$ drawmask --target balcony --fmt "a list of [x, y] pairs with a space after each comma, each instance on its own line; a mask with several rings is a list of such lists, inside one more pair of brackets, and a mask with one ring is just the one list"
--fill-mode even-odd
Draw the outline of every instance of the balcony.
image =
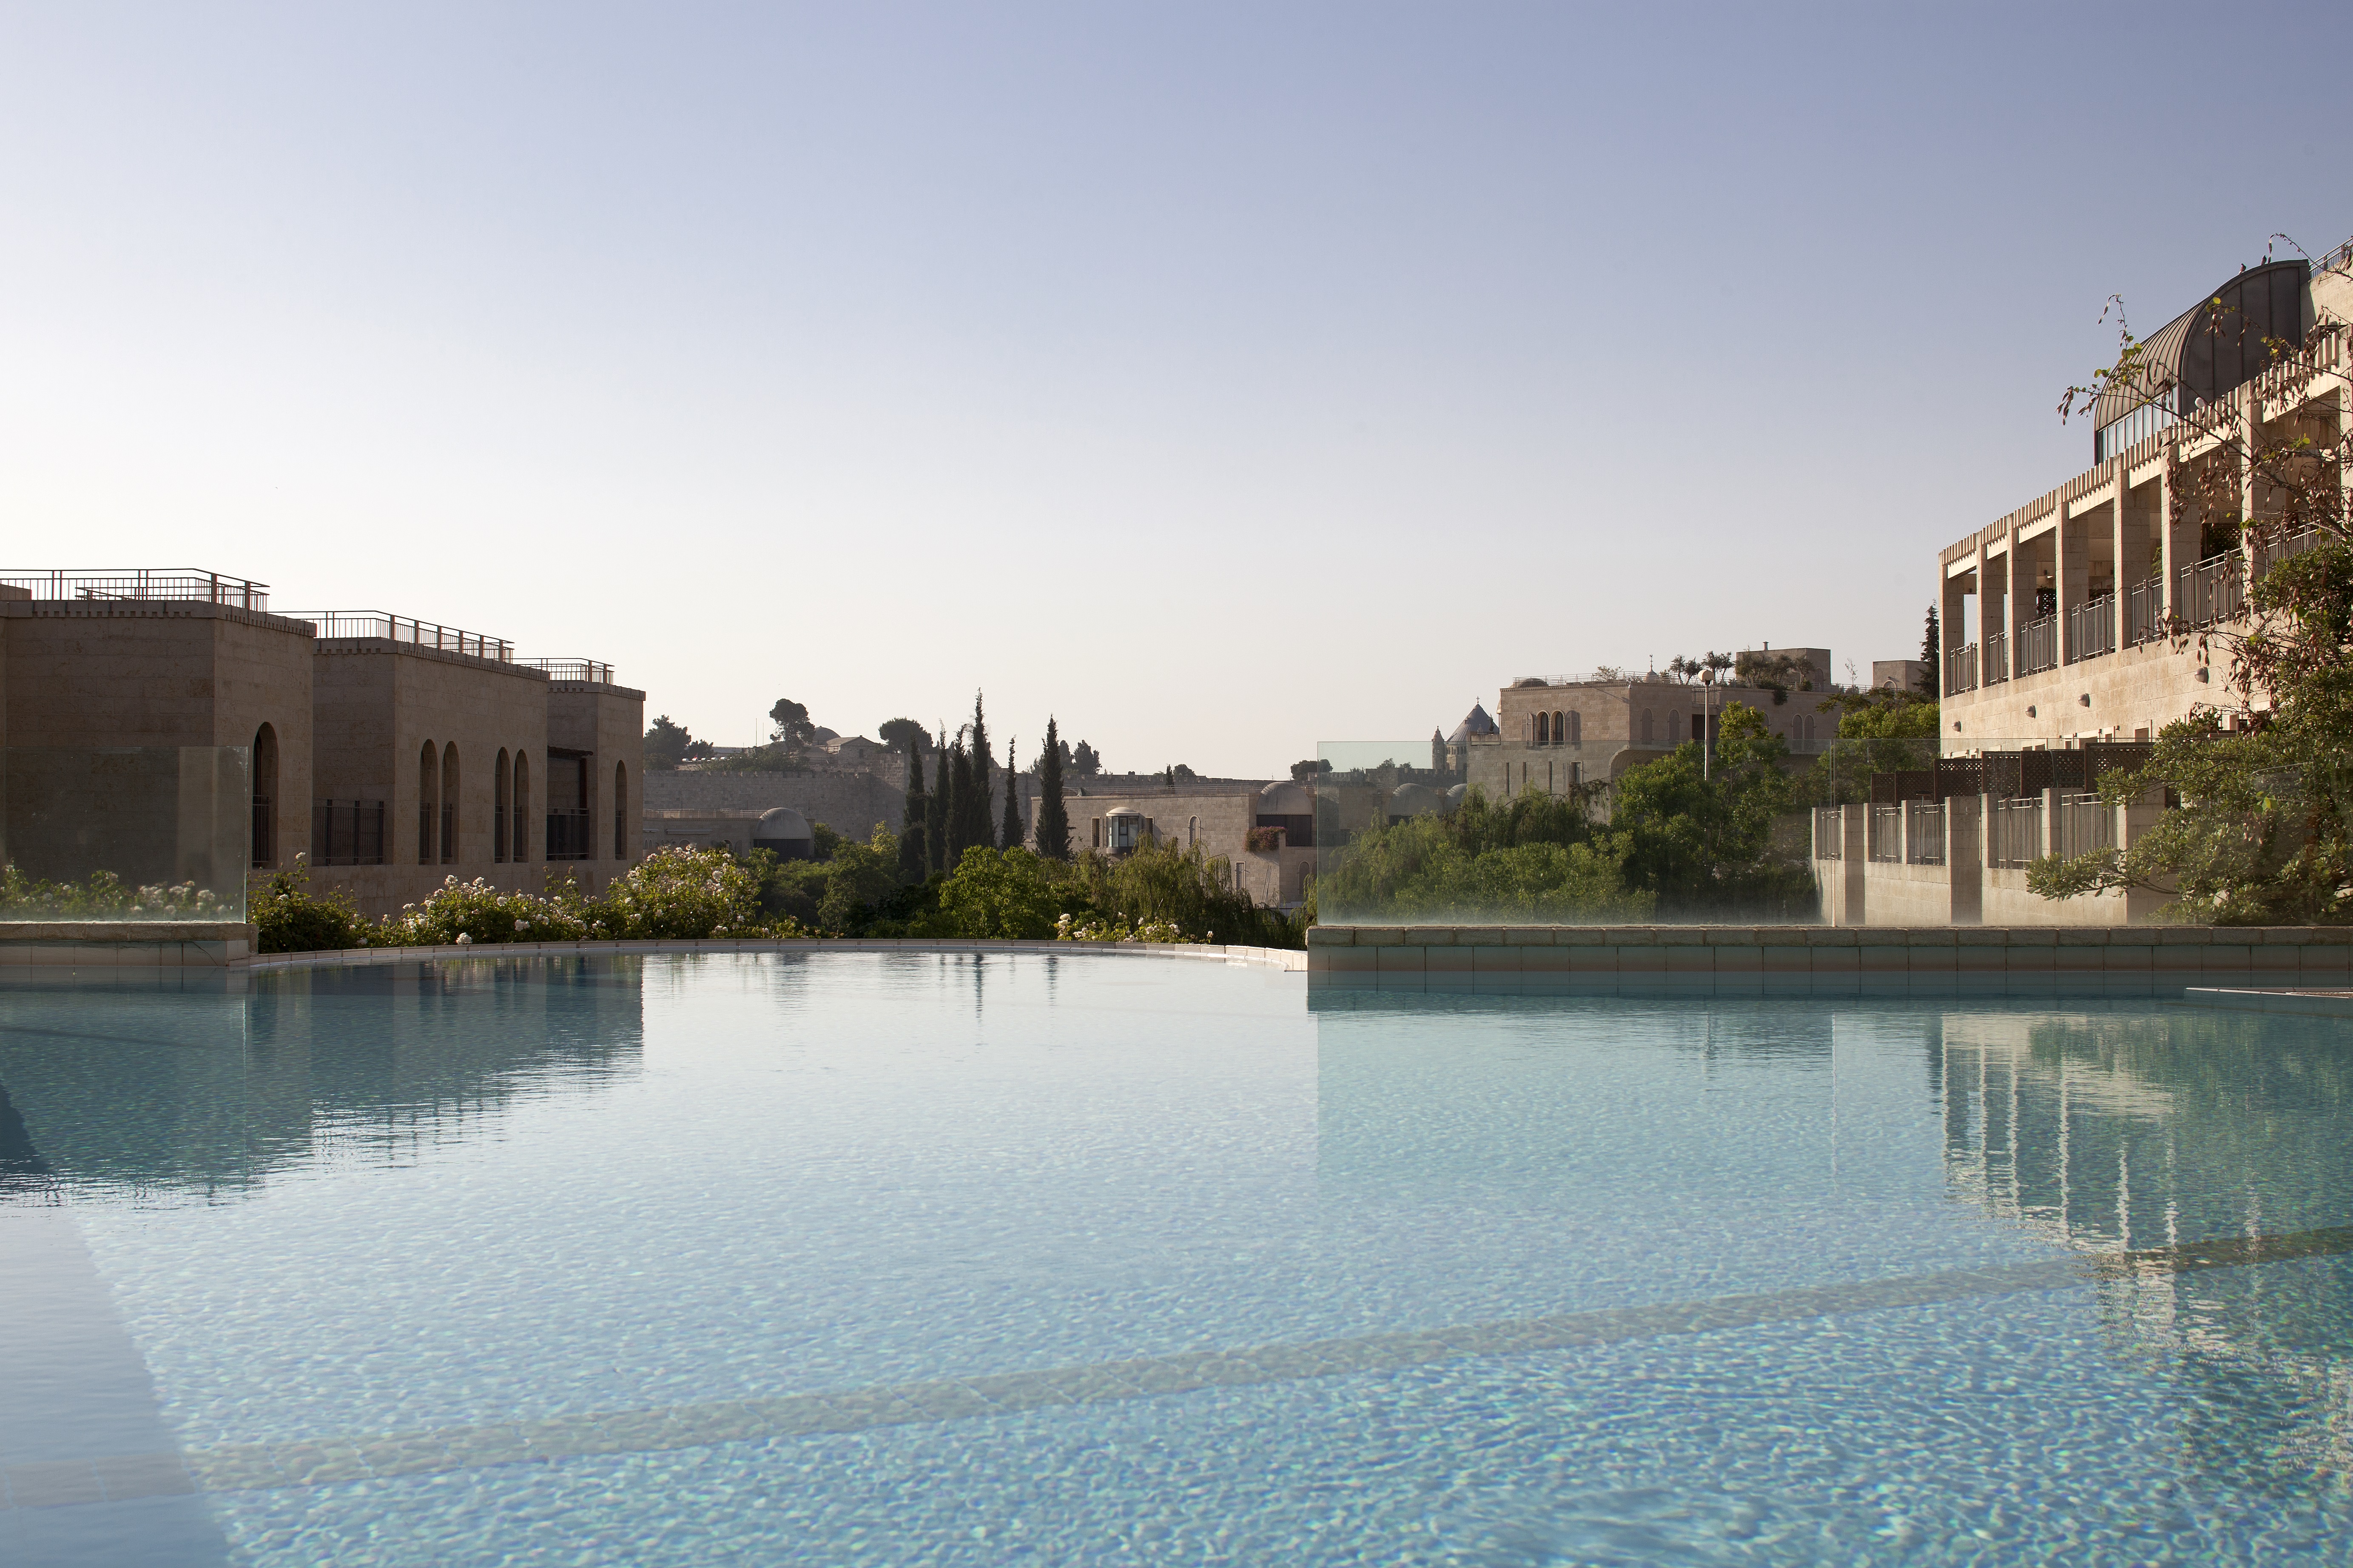
[[2166, 616], [2163, 601], [2163, 581], [2160, 575], [2132, 585], [2126, 593], [2124, 642], [2126, 647], [2137, 647], [2160, 639], [2165, 636]]
[[2067, 638], [2068, 662], [2073, 663], [2115, 652], [2116, 645], [2116, 597], [2110, 593], [2067, 609], [2068, 631]]
[[2244, 555], [2234, 550], [2179, 570], [2175, 616], [2193, 627], [2206, 627], [2235, 617], [2242, 609], [2245, 594]]
[[513, 645], [505, 639], [378, 612], [326, 611], [300, 613], [296, 617], [314, 623], [320, 639], [378, 639], [508, 663], [513, 663]]
[[2017, 669], [2021, 676], [2031, 675], [2057, 668], [2060, 662], [2059, 621], [2055, 615], [2042, 617], [2021, 627], [2019, 634]]
[[1992, 633], [1984, 637], [1980, 664], [1981, 684], [1989, 686], [2006, 681], [2009, 678], [2009, 637], [2002, 633]]
[[24, 590], [36, 601], [211, 603], [256, 611], [268, 611], [268, 584], [193, 569], [163, 569], [90, 570], [63, 569], [27, 573], [0, 573], [0, 585]]
[[1978, 649], [1975, 643], [1947, 650], [1944, 659], [1944, 696], [1957, 695], [1978, 689]]

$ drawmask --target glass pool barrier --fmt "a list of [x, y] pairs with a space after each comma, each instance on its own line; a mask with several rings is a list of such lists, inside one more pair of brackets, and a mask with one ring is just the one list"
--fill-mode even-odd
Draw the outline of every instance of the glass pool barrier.
[[[1821, 868], [1828, 863], [1882, 864], [1966, 878], [1988, 862], [2010, 870], [2043, 855], [2123, 843], [2163, 808], [2161, 795], [2123, 806], [2098, 796], [2103, 781], [2147, 764], [2150, 742], [2093, 738], [1810, 739], [1725, 732], [1723, 707], [1703, 716], [1704, 740], [1677, 723], [1634, 743], [1548, 714], [1543, 729], [1458, 741], [1325, 742], [1317, 747], [1314, 839], [1317, 919], [1324, 924], [1513, 925], [1850, 923]], [[2049, 797], [2066, 804], [2058, 832], [2010, 833]], [[2056, 917], [2046, 906], [1997, 913], [2039, 924]], [[1987, 820], [2005, 830], [1996, 845], [1979, 846]], [[1845, 842], [1851, 807], [1857, 835]]]
[[243, 921], [256, 803], [246, 747], [0, 748], [0, 921], [40, 922]]

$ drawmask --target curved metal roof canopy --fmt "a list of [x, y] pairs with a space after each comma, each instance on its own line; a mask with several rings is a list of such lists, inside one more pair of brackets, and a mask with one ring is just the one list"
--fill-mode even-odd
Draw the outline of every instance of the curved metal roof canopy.
[[2139, 368], [2130, 385], [2105, 393], [2095, 402], [2094, 413], [2095, 462], [2105, 453], [2102, 434], [2157, 401], [2168, 419], [2187, 413], [2200, 401], [2213, 401], [2253, 378], [2273, 363], [2266, 339], [2279, 339], [2300, 348], [2306, 330], [2308, 262], [2300, 258], [2246, 268], [2142, 342]]

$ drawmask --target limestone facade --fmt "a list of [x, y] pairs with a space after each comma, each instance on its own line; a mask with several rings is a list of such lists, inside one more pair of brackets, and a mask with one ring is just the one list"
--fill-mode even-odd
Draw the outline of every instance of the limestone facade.
[[[364, 912], [381, 914], [422, 899], [448, 875], [535, 892], [552, 863], [594, 890], [638, 859], [644, 693], [612, 683], [607, 666], [579, 666], [597, 679], [556, 679], [500, 642], [389, 617], [269, 614], [263, 586], [204, 572], [0, 573], [0, 743], [12, 748], [234, 746], [247, 751], [254, 869], [280, 868], [310, 854], [314, 888], [348, 889]], [[322, 636], [348, 623], [391, 635]], [[314, 844], [314, 831], [332, 821], [335, 844]]]

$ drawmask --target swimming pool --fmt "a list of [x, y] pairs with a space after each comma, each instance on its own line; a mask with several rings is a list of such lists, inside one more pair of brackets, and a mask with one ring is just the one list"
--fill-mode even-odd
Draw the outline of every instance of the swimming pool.
[[0, 989], [0, 1353], [11, 1395], [0, 1407], [0, 1561], [171, 1563], [1977, 1563], [2295, 1560], [2342, 1551], [2353, 1462], [2353, 1079], [2342, 1024], [2129, 1003], [1721, 1002], [1317, 994], [1298, 975], [1118, 959], [902, 953], [481, 960], [255, 976], [250, 992]]

